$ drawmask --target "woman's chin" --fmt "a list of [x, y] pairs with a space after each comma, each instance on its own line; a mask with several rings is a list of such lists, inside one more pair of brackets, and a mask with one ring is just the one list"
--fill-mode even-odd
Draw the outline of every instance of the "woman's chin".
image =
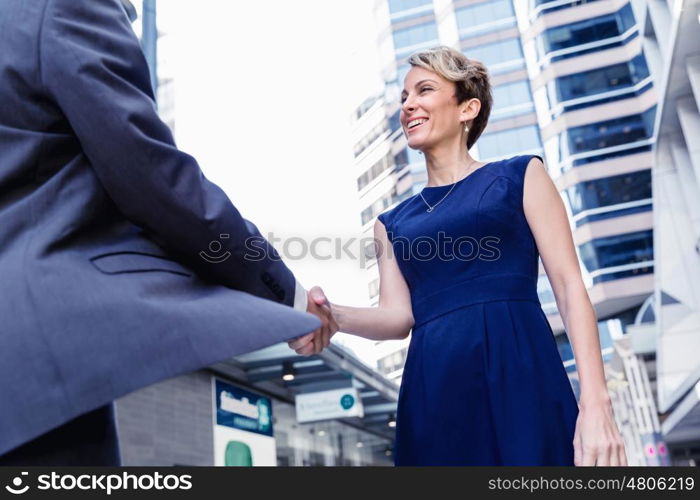
[[423, 144], [422, 141], [411, 141], [410, 138], [407, 142], [408, 147], [409, 147], [414, 150], [422, 152], [423, 147], [422, 149]]

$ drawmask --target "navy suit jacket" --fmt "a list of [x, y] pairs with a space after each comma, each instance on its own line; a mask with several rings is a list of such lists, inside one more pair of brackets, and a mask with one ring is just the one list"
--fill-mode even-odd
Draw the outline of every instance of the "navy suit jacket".
[[170, 131], [156, 113], [147, 64], [119, 0], [1, 0], [0, 15], [0, 455], [64, 423], [143, 386], [310, 332], [320, 326], [318, 318], [293, 308], [295, 277], [252, 223], [243, 218], [221, 189], [204, 177], [195, 159], [177, 149]]

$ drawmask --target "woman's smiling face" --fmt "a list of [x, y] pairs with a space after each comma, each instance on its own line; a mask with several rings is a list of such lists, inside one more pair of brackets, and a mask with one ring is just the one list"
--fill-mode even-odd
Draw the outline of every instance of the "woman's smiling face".
[[460, 110], [465, 107], [458, 105], [455, 95], [456, 87], [454, 83], [429, 70], [415, 66], [410, 69], [405, 78], [401, 101], [400, 120], [403, 130], [407, 137], [409, 147], [423, 151], [430, 149], [440, 143], [450, 143], [461, 138], [463, 133], [463, 125], [460, 120], [464, 120], [464, 113]]

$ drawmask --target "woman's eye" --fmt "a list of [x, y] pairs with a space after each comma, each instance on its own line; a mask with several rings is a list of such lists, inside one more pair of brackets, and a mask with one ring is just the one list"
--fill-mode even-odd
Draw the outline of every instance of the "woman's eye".
[[[432, 90], [432, 88], [430, 87], [424, 87], [420, 89], [420, 93], [423, 93], [423, 91], [428, 90]], [[400, 101], [402, 103], [404, 103], [406, 101], [406, 97], [402, 97]]]

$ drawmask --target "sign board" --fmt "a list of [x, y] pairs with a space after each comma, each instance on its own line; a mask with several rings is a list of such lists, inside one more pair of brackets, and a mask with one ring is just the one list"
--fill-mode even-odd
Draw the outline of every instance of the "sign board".
[[306, 393], [296, 395], [295, 403], [296, 409], [297, 421], [301, 423], [339, 418], [354, 417], [364, 417], [364, 411], [358, 390], [355, 388], [343, 388], [334, 390]]
[[240, 466], [276, 466], [277, 462], [275, 441], [273, 436], [272, 413], [272, 402], [269, 398], [252, 393], [212, 376], [214, 412], [214, 441], [215, 465]]

